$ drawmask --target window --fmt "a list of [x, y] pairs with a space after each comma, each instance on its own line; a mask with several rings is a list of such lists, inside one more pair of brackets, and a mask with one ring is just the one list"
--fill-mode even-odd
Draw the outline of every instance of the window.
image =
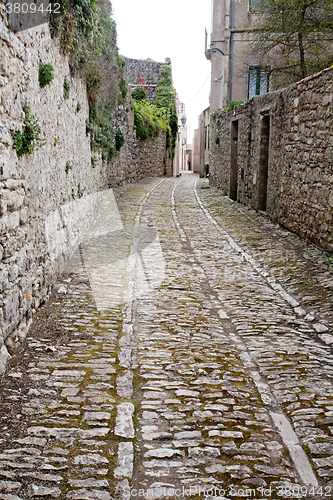
[[249, 11], [253, 10], [254, 8], [255, 10], [256, 4], [257, 6], [259, 0], [249, 0]]
[[249, 67], [248, 74], [248, 100], [255, 95], [260, 95], [269, 91], [269, 71], [261, 67], [252, 66], [254, 67]]
[[207, 127], [205, 127], [205, 150], [208, 150], [210, 146], [209, 143], [209, 128]]

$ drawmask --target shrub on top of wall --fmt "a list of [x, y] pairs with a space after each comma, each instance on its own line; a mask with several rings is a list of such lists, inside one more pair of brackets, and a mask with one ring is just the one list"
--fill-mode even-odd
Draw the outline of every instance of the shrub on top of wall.
[[119, 104], [125, 104], [128, 91], [127, 83], [124, 77], [125, 69], [126, 62], [125, 61], [122, 57], [118, 55], [118, 66], [120, 74], [120, 78], [119, 87], [121, 95], [119, 99]]
[[167, 133], [170, 132], [168, 117], [166, 110], [157, 108], [154, 104], [146, 100], [142, 100], [138, 101], [133, 98], [134, 122], [136, 129], [136, 136], [144, 141], [150, 137], [155, 137], [159, 135], [160, 131]]
[[114, 113], [120, 104], [124, 104], [127, 92], [127, 86], [124, 76], [125, 61], [118, 55], [116, 27], [115, 21], [111, 18], [112, 10], [109, 0], [58, 0], [60, 7], [60, 14], [52, 12], [50, 23], [52, 36], [59, 38], [62, 49], [68, 54], [71, 75], [80, 74], [86, 82], [89, 104], [89, 120], [87, 124], [87, 130], [90, 134], [92, 151], [100, 150], [105, 161], [113, 156], [115, 148], [115, 135], [113, 129]]
[[156, 137], [162, 130], [166, 135], [166, 148], [171, 150], [173, 156], [178, 132], [178, 119], [176, 109], [175, 93], [172, 82], [172, 70], [170, 64], [165, 64], [160, 68], [159, 81], [156, 96], [154, 102], [147, 101], [147, 94], [145, 90], [139, 87], [133, 90], [132, 95], [132, 100], [134, 112], [134, 122], [136, 129], [136, 134], [139, 139], [144, 140], [150, 137]]
[[158, 86], [155, 99], [156, 108], [163, 108], [167, 110], [168, 116], [170, 135], [170, 146], [167, 141], [167, 147], [171, 147], [173, 156], [178, 135], [178, 122], [175, 92], [173, 85], [172, 74], [172, 67], [170, 62], [166, 62], [160, 69], [159, 75]]

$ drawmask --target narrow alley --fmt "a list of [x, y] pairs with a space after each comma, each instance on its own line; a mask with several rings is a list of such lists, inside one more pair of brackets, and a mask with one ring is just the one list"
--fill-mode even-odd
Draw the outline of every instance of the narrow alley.
[[232, 201], [194, 174], [185, 173], [179, 178], [149, 178], [106, 195], [100, 215], [54, 288], [51, 298], [38, 312], [24, 345], [9, 363], [0, 385], [1, 408], [0, 419], [0, 500], [39, 498], [102, 500], [146, 498], [213, 499], [333, 499], [333, 265], [318, 249], [252, 210]]

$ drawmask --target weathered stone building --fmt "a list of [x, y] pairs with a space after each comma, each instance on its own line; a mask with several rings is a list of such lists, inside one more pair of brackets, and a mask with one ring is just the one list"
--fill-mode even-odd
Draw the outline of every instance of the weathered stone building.
[[256, 3], [252, 0], [212, 0], [212, 29], [210, 46], [206, 51], [206, 56], [211, 62], [211, 90], [210, 107], [212, 112], [226, 107], [229, 102], [243, 100], [269, 91], [269, 76], [266, 69], [260, 66], [260, 62], [253, 57], [248, 50], [251, 39], [251, 25], [254, 14], [253, 8]]
[[126, 63], [125, 70], [126, 75], [126, 79], [131, 90], [139, 86], [143, 88], [147, 91], [147, 100], [153, 101], [156, 93], [156, 89], [158, 85], [159, 75], [160, 70], [164, 63], [157, 62], [151, 59], [144, 60], [140, 59], [139, 60], [130, 58], [124, 57]]
[[330, 68], [281, 90], [255, 97], [231, 111], [221, 111], [214, 113], [211, 121], [212, 131], [211, 144], [212, 150], [210, 184], [221, 189], [232, 199], [259, 210], [266, 211], [271, 218], [303, 237], [308, 238], [328, 251], [333, 252], [333, 139], [332, 135], [333, 123], [333, 69]]
[[209, 167], [210, 161], [210, 108], [208, 108], [202, 112], [198, 119], [198, 129], [194, 130], [193, 151], [193, 162], [194, 168], [192, 169], [202, 177], [205, 175], [205, 165], [207, 170], [207, 164]]
[[[0, 19], [0, 202], [0, 371], [8, 354], [25, 335], [32, 318], [40, 304], [45, 300], [57, 275], [64, 267], [66, 261], [82, 238], [85, 230], [103, 199], [101, 194], [104, 190], [152, 176], [172, 175], [172, 158], [166, 152], [166, 138], [164, 134], [142, 141], [137, 138], [130, 101], [118, 107], [114, 113], [114, 125], [124, 133], [125, 143], [110, 161], [103, 161], [99, 152], [92, 153], [90, 146], [90, 135], [86, 129], [89, 113], [86, 85], [82, 79], [71, 77], [67, 57], [62, 53], [57, 39], [51, 39], [49, 28], [47, 24], [14, 34], [9, 27], [7, 18], [1, 7]], [[29, 104], [32, 115], [38, 118], [42, 142], [34, 154], [25, 154], [19, 158], [13, 146], [13, 138], [15, 131], [23, 129], [24, 114], [23, 109], [25, 103]], [[40, 60], [53, 65], [55, 77], [51, 84], [41, 88], [38, 79]], [[65, 99], [63, 86], [66, 79], [69, 83], [69, 97]], [[159, 63], [154, 63], [154, 81], [156, 81]]]
[[181, 170], [186, 170], [186, 159], [187, 137], [187, 133], [186, 116], [185, 105], [179, 98], [178, 94], [176, 94], [176, 101], [178, 121], [178, 129], [179, 131], [177, 139], [175, 153], [175, 157], [174, 176], [177, 176]]

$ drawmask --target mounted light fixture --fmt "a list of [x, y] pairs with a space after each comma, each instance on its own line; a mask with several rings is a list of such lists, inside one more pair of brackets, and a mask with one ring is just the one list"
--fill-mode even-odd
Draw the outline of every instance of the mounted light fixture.
[[217, 47], [212, 47], [214, 48], [206, 49], [205, 54], [207, 60], [211, 60], [211, 54], [216, 52], [217, 51], [221, 52], [222, 55], [225, 56], [224, 52], [219, 48]]
[[182, 125], [185, 126], [186, 122], [186, 116], [184, 115], [181, 119]]

